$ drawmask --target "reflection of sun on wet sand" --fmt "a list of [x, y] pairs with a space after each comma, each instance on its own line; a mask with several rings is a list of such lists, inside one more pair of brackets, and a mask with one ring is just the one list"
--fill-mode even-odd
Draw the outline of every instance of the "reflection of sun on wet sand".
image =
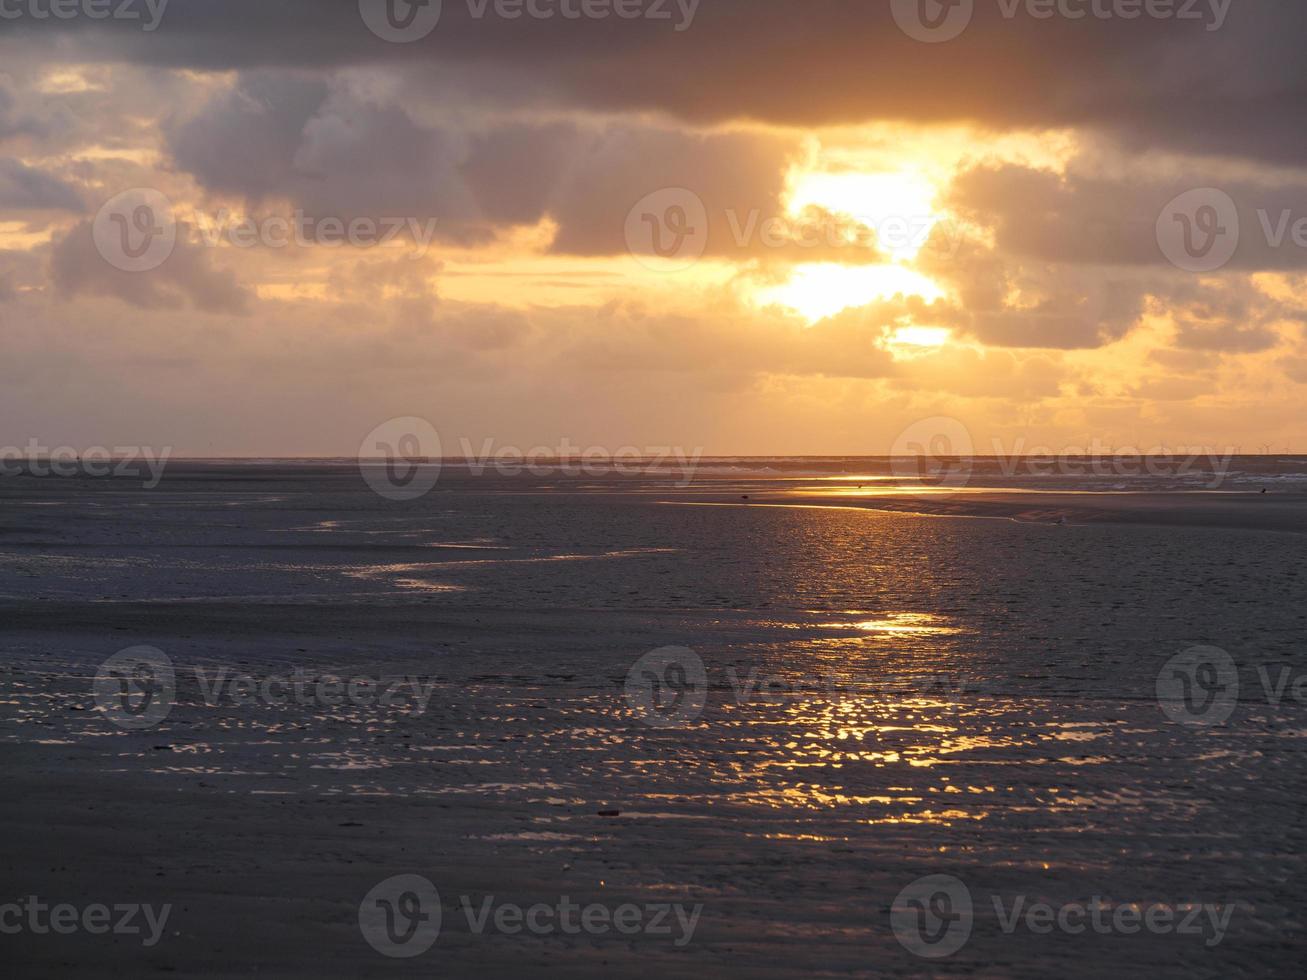
[[927, 613], [901, 612], [885, 614], [874, 619], [863, 619], [848, 623], [825, 623], [820, 625], [827, 628], [838, 629], [852, 629], [862, 632], [892, 637], [917, 634], [928, 635], [945, 635], [957, 633], [959, 629], [949, 624], [948, 620], [941, 616]]
[[927, 516], [989, 518], [1048, 524], [1142, 524], [1298, 532], [1307, 532], [1307, 495], [1296, 493], [1207, 492], [1199, 491], [1144, 492], [1019, 490], [1006, 488], [881, 488], [827, 490], [812, 488], [750, 493], [747, 503], [737, 499], [725, 500], [704, 494], [696, 499], [677, 499], [675, 503], [755, 506], [859, 508]]

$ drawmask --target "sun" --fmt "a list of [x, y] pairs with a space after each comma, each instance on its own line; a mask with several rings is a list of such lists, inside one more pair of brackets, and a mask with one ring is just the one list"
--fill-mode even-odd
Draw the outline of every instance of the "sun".
[[840, 172], [812, 172], [796, 175], [792, 180], [788, 207], [791, 214], [800, 214], [806, 208], [815, 206], [850, 218], [875, 232], [878, 246], [896, 261], [911, 261], [923, 247], [939, 218], [934, 202], [937, 191], [933, 183], [920, 173], [910, 170], [878, 173]]
[[[890, 261], [872, 265], [829, 262], [795, 264], [786, 282], [758, 287], [752, 297], [761, 305], [778, 305], [793, 310], [812, 323], [846, 310], [898, 295], [920, 297], [929, 302], [941, 298], [945, 292], [930, 278], [910, 266], [926, 243], [941, 217], [934, 205], [937, 187], [919, 171], [906, 169], [892, 172], [812, 171], [794, 175], [786, 211], [795, 218], [810, 208], [819, 208], [874, 231], [876, 244]], [[947, 341], [947, 331], [919, 332], [900, 342], [920, 346], [936, 346]]]
[[916, 352], [942, 346], [951, 339], [952, 332], [949, 328], [926, 326], [907, 326], [897, 328], [888, 336], [887, 343], [892, 349], [906, 349], [895, 352], [912, 354], [915, 347]]
[[919, 296], [931, 302], [944, 294], [932, 280], [918, 272], [903, 266], [890, 264], [865, 266], [856, 266], [831, 263], [814, 263], [795, 266], [787, 282], [758, 289], [754, 294], [755, 301], [763, 305], [779, 305], [795, 311], [812, 324], [849, 308], [855, 308], [898, 295]]

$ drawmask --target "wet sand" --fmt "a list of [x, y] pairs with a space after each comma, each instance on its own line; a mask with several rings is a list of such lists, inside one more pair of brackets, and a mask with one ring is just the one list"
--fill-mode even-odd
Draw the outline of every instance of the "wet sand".
[[[1303, 802], [1307, 779], [1304, 706], [1292, 697], [1270, 703], [1258, 671], [1302, 671], [1307, 612], [1298, 529], [1261, 523], [1302, 504], [1240, 499], [1193, 503], [1246, 523], [1213, 526], [1170, 520], [1162, 501], [1077, 501], [1075, 509], [1112, 516], [1054, 527], [1036, 514], [1065, 512], [1063, 495], [983, 495], [935, 503], [1017, 509], [981, 514], [1008, 520], [940, 520], [748, 487], [559, 489], [450, 482], [419, 502], [396, 505], [371, 495], [354, 476], [231, 468], [173, 475], [156, 491], [66, 483], [0, 484], [0, 756], [6, 893], [74, 903], [171, 903], [166, 936], [151, 949], [129, 936], [3, 936], [5, 960], [18, 975], [384, 976], [409, 969], [452, 976], [608, 976], [654, 971], [666, 976], [1296, 976], [1304, 949]], [[1115, 902], [1222, 903], [1237, 906], [1219, 945], [1181, 935], [1004, 934], [989, 898], [1075, 903], [1100, 894]], [[664, 936], [473, 933], [459, 905], [493, 895], [499, 902], [702, 903], [694, 939], [682, 948]], [[195, 669], [268, 677], [291, 672], [419, 676], [432, 687], [428, 706], [206, 702]], [[959, 876], [977, 897], [975, 933], [965, 948], [944, 962], [915, 958], [893, 936], [889, 907], [908, 882], [935, 872]], [[1239, 665], [1240, 701], [1228, 724], [1197, 731], [1168, 721], [1155, 700], [1158, 671], [1175, 653], [1200, 642], [1228, 649]], [[383, 878], [417, 873], [438, 886], [444, 914], [440, 939], [419, 959], [387, 960], [360, 936], [358, 905]], [[165, 721], [144, 732], [115, 728], [97, 707], [92, 678], [106, 657], [138, 643], [163, 649], [177, 667], [177, 699]], [[704, 712], [682, 728], [650, 728], [623, 693], [629, 670], [644, 653], [671, 644], [695, 649], [710, 681]]]
[[[995, 518], [1040, 523], [1105, 523], [1276, 531], [1301, 534], [1307, 533], [1307, 495], [1299, 493], [1215, 493], [1211, 492], [1167, 493], [1057, 492], [977, 488], [953, 491], [929, 492], [878, 490], [864, 493], [854, 490], [813, 494], [803, 490], [751, 493], [747, 502], [752, 505], [835, 506], [934, 516]], [[730, 500], [705, 498], [703, 502], [746, 503], [734, 494]]]

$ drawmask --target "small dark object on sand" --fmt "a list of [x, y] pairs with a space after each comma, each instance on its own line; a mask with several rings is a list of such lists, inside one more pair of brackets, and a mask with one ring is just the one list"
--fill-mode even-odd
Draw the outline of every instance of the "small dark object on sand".
[[619, 817], [621, 814], [620, 810], [600, 810], [597, 815], [601, 817]]

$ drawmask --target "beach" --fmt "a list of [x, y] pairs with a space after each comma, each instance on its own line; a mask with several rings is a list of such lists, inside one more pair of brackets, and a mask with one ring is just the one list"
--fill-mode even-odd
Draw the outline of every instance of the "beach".
[[1274, 980], [1301, 976], [1307, 947], [1307, 220], [1303, 105], [1307, 3], [1219, 0], [224, 0], [0, 0], [0, 974], [24, 978], [759, 978], [979, 980]]
[[[913, 487], [850, 463], [710, 464], [686, 487], [661, 472], [634, 477], [469, 474], [447, 465], [431, 493], [403, 502], [379, 497], [349, 463], [181, 463], [151, 490], [122, 481], [19, 477], [0, 481], [0, 753], [7, 895], [74, 905], [133, 903], [170, 911], [158, 935], [5, 935], [5, 958], [19, 975], [137, 976], [146, 973], [383, 976], [408, 967], [447, 975], [606, 976], [639, 969], [669, 976], [1293, 976], [1303, 956], [1302, 802], [1307, 785], [1301, 676], [1307, 615], [1301, 556], [1307, 493], [1260, 470], [1218, 491], [1148, 484], [1129, 490], [980, 478], [963, 487]], [[915, 880], [941, 874], [964, 883], [974, 907], [964, 945], [945, 960], [916, 956], [899, 937], [896, 901]], [[419, 956], [387, 956], [359, 921], [376, 888], [401, 875], [422, 877], [439, 893], [439, 932]], [[1177, 724], [1157, 692], [1170, 663], [1194, 648], [1224, 650], [1238, 675], [1228, 716], [1212, 724]], [[165, 657], [173, 690], [127, 722], [107, 710], [101, 679], [109, 657], [148, 648]], [[1044, 930], [1022, 910], [1094, 908], [1110, 910], [1078, 931]], [[1152, 929], [1111, 917], [1121, 907], [1154, 913]], [[705, 681], [682, 687], [666, 658]], [[650, 675], [686, 700], [640, 687]]]

